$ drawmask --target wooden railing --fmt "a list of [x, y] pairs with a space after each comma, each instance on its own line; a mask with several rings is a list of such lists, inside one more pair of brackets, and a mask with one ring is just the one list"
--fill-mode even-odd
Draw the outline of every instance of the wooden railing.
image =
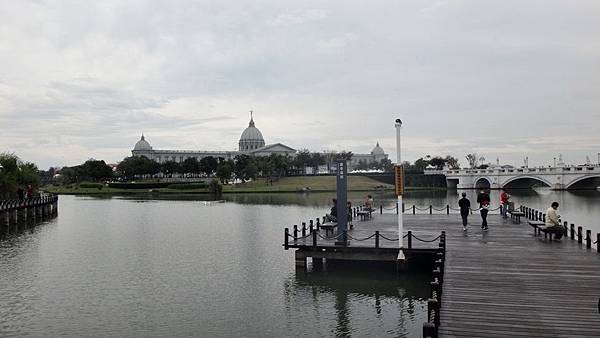
[[[600, 254], [600, 233], [596, 233], [596, 240], [594, 241], [592, 237], [592, 231], [586, 228], [584, 236], [584, 228], [581, 226], [577, 226], [573, 223], [571, 223], [569, 228], [569, 222], [563, 221], [563, 225], [564, 234], [565, 238], [569, 238], [572, 240], [577, 240], [577, 242], [583, 245], [584, 244], [587, 249], [592, 249], [593, 245], [597, 246], [596, 247], [596, 251]], [[529, 219], [535, 221], [546, 222], [546, 214], [536, 209], [525, 206], [520, 206], [520, 210], [525, 213], [525, 216]]]
[[440, 315], [442, 304], [442, 296], [445, 264], [446, 252], [446, 236], [444, 230], [441, 235], [439, 246], [440, 249], [437, 255], [432, 273], [432, 280], [430, 283], [430, 297], [427, 302], [427, 313], [428, 321], [423, 324], [423, 338], [438, 338], [438, 330], [440, 323]]

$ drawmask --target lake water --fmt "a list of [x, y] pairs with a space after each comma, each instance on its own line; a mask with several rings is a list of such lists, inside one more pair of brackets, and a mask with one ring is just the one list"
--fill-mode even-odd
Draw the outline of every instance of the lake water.
[[[28, 233], [0, 243], [0, 337], [104, 336], [125, 337], [196, 337], [241, 336], [245, 337], [322, 336], [419, 336], [426, 317], [425, 308], [430, 276], [417, 274], [398, 276], [381, 271], [364, 268], [306, 272], [295, 269], [293, 252], [282, 249], [283, 229], [301, 221], [324, 214], [332, 194], [245, 194], [225, 196], [225, 203], [206, 202], [207, 196], [147, 197], [116, 197], [108, 198], [60, 196], [59, 217]], [[553, 200], [559, 201], [565, 219], [598, 231], [600, 192], [582, 193], [543, 191], [511, 191], [515, 203], [543, 209]], [[427, 192], [409, 192], [405, 197], [406, 205], [444, 207], [447, 203], [455, 204], [459, 191]], [[387, 194], [375, 194], [376, 203], [392, 208], [396, 198]], [[349, 193], [350, 200], [359, 203], [364, 198], [364, 193]]]

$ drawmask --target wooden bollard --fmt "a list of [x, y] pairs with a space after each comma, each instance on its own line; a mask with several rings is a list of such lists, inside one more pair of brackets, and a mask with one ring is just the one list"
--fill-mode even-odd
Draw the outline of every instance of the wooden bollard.
[[412, 249], [412, 232], [413, 231], [409, 230], [407, 232], [407, 240], [408, 248], [411, 249]]
[[580, 243], [580, 245], [583, 241], [583, 233], [582, 233], [583, 231], [582, 226], [578, 226], [577, 231], [578, 243]]
[[316, 230], [319, 231], [320, 231], [320, 223], [321, 225], [320, 220], [320, 218], [317, 218], [316, 221]]
[[[375, 231], [375, 248], [379, 248], [380, 244], [380, 239], [379, 235], [380, 237], [379, 231]], [[599, 251], [600, 253], [600, 250]]]
[[380, 205], [380, 214], [383, 214], [383, 205]]
[[[427, 301], [428, 307], [429, 322], [433, 322], [437, 327], [439, 324], [439, 302], [435, 299], [430, 299]], [[431, 312], [435, 313], [434, 314], [434, 318], [431, 318]]]
[[298, 237], [298, 225], [294, 225], [293, 228], [293, 233], [294, 241], [296, 241]]
[[416, 213], [416, 207], [414, 204], [412, 207], [412, 212], [414, 216]]
[[285, 228], [284, 233], [284, 249], [287, 250], [289, 249], [289, 228]]
[[433, 210], [432, 205], [429, 206], [429, 212], [431, 216]]
[[306, 222], [302, 222], [302, 237], [305, 237], [306, 235]]
[[309, 221], [309, 226], [310, 232], [313, 232], [314, 227], [314, 223], [312, 219], [310, 220]]
[[576, 239], [575, 238], [575, 224], [572, 223], [570, 227], [571, 237], [572, 240]]
[[450, 207], [448, 204], [446, 208], [447, 214], [448, 216], [450, 213]]
[[[406, 212], [405, 211], [405, 205], [406, 204], [402, 203], [402, 213]], [[398, 210], [398, 205], [397, 203], [396, 209]]]
[[437, 337], [435, 330], [436, 330], [435, 326], [434, 324], [430, 322], [425, 322], [427, 323], [423, 323], [423, 330], [422, 334], [423, 338], [433, 338]]
[[591, 249], [592, 245], [591, 230], [586, 230], [586, 247], [589, 249]]

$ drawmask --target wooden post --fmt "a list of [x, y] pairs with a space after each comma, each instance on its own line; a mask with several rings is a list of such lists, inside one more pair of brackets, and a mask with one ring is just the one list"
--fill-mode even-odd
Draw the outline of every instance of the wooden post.
[[305, 237], [306, 235], [306, 222], [302, 222], [302, 237]]
[[589, 249], [591, 249], [592, 244], [591, 231], [592, 230], [588, 230], [590, 229], [586, 230], [586, 247]]
[[432, 214], [433, 208], [432, 210], [432, 205], [429, 206], [429, 210], [430, 216]]
[[297, 241], [298, 235], [298, 226], [296, 225], [294, 225], [293, 229], [293, 233], [294, 241]]
[[448, 216], [450, 213], [450, 207], [448, 204], [446, 208], [447, 214]]
[[566, 221], [564, 221], [563, 226], [564, 230], [564, 234], [566, 238], [568, 238], [569, 232], [568, 226], [568, 222]]
[[416, 207], [414, 204], [412, 207], [412, 211], [413, 215], [416, 214]]
[[[375, 248], [379, 248], [380, 244], [380, 240], [379, 235], [380, 237], [379, 231], [375, 231]], [[599, 251], [600, 253], [600, 250]]]
[[571, 239], [574, 240], [575, 238], [575, 225], [573, 224], [571, 224], [570, 229], [571, 235]]
[[[597, 248], [597, 252], [600, 253], [600, 233], [597, 233], [596, 239], [597, 238], [596, 242]], [[599, 309], [600, 311], [600, 308]]]
[[[397, 202], [396, 203], [396, 214], [399, 214], [399, 206]], [[402, 213], [404, 213], [404, 204], [402, 204]]]
[[[406, 212], [405, 211], [405, 205], [406, 204], [402, 203], [402, 213]], [[398, 209], [398, 204], [397, 206], [397, 211]]]
[[309, 221], [309, 228], [311, 233], [313, 232], [314, 228], [314, 224], [312, 219], [310, 220]]
[[[409, 230], [407, 232], [407, 237], [408, 249], [412, 249], [412, 232], [413, 231]], [[402, 240], [401, 238], [400, 240]]]
[[383, 205], [380, 205], [380, 214], [383, 214]]
[[316, 230], [319, 231], [320, 231], [320, 218], [317, 218], [316, 221]]
[[433, 323], [427, 322], [423, 324], [423, 332], [422, 334], [423, 338], [434, 338], [436, 337], [435, 330], [435, 326]]
[[582, 226], [578, 226], [577, 230], [578, 242], [579, 243], [581, 244], [583, 241], [583, 233], [582, 233], [583, 231]]
[[284, 233], [284, 249], [287, 250], [289, 249], [289, 228], [285, 228]]

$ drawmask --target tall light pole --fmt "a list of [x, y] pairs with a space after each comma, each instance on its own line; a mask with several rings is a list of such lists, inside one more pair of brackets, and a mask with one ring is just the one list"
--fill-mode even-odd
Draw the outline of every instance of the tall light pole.
[[[402, 197], [403, 191], [403, 187], [397, 187], [397, 203], [398, 225], [399, 243], [399, 247], [402, 248], [403, 244], [403, 218], [402, 205], [403, 201]], [[396, 136], [397, 164], [397, 166], [402, 166], [401, 153], [401, 130], [402, 122], [399, 118], [395, 120]], [[400, 169], [401, 176], [403, 172], [399, 167], [396, 172], [396, 175], [398, 175], [398, 170]], [[396, 184], [398, 184], [398, 177], [396, 177]], [[401, 178], [402, 183], [403, 185], [403, 177]], [[399, 254], [402, 255], [402, 250]]]

